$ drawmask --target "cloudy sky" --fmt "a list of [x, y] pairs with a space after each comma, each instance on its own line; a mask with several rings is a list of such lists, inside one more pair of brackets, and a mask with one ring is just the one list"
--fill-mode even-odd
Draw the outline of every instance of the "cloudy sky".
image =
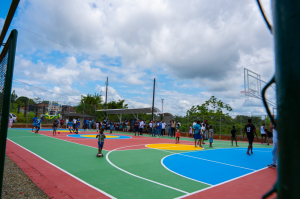
[[[155, 106], [161, 109], [161, 99], [164, 99], [164, 111], [183, 116], [191, 106], [201, 104], [213, 95], [232, 106], [233, 114], [264, 115], [265, 111], [261, 100], [252, 98], [246, 101], [246, 96], [240, 92], [244, 90], [244, 67], [262, 75], [261, 80], [268, 81], [274, 73], [273, 37], [268, 30], [259, 11], [255, 0], [238, 1], [234, 0], [190, 0], [186, 1], [178, 0], [108, 0], [104, 1], [94, 0], [21, 0], [10, 29], [18, 29], [18, 38], [14, 77], [13, 88], [19, 96], [36, 97], [74, 104], [79, 101], [81, 95], [92, 94], [96, 93], [105, 95], [105, 80], [109, 77], [108, 101], [123, 99], [128, 103], [130, 108], [150, 107], [152, 102], [153, 79], [156, 79], [156, 93]], [[10, 1], [1, 2], [0, 15], [0, 28], [2, 26], [10, 5]], [[272, 14], [268, 0], [264, 0], [263, 4], [270, 18]], [[271, 90], [268, 96], [270, 100], [275, 102], [274, 95]]]

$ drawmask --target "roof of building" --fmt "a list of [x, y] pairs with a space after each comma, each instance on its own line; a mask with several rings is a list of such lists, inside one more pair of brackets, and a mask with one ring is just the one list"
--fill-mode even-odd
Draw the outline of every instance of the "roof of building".
[[96, 117], [94, 116], [84, 114], [69, 112], [71, 113], [62, 113], [63, 117], [72, 117], [87, 118], [92, 118]]
[[160, 113], [157, 115], [162, 116], [168, 116], [175, 117], [170, 113]]
[[[152, 107], [147, 107], [149, 108], [139, 108], [123, 109], [109, 109], [95, 110], [98, 111], [103, 112], [107, 112], [109, 114], [135, 114], [148, 113], [152, 113]], [[153, 112], [156, 113], [160, 113], [161, 111], [157, 108], [154, 107], [154, 108]]]

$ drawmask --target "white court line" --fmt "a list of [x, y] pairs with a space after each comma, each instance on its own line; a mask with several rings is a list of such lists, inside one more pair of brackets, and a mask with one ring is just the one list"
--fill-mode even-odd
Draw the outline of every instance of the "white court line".
[[151, 182], [155, 184], [156, 184], [172, 189], [183, 193], [188, 194], [188, 192], [172, 187], [155, 181], [149, 180], [151, 179], [144, 178], [140, 176], [138, 176], [129, 172], [125, 170], [120, 168], [112, 163], [109, 159], [109, 157], [108, 159], [110, 153], [119, 149], [133, 146], [138, 146], [143, 145], [145, 144], [142, 144], [138, 145], [134, 145], [123, 147], [117, 148], [113, 150], [108, 152], [106, 155], [106, 160], [114, 167], [128, 174], [141, 179]]
[[[268, 151], [267, 151], [253, 150], [255, 151], [253, 152], [268, 152], [268, 153], [272, 152], [272, 150]], [[233, 149], [236, 150], [244, 150], [242, 149]], [[248, 149], [243, 149], [246, 150]], [[270, 149], [271, 149], [271, 148], [270, 147]]]
[[48, 161], [40, 156], [25, 148], [9, 139], [8, 140], [10, 141], [27, 151], [36, 156], [44, 161], [60, 170], [74, 178], [86, 185], [103, 194], [111, 198], [116, 198], [111, 195], [101, 190], [86, 182], [75, 176], [61, 168], [54, 164]]
[[176, 174], [180, 176], [191, 180], [205, 184], [210, 186], [214, 186], [213, 185], [200, 181], [199, 181], [195, 179], [184, 176], [171, 170], [164, 165], [163, 160], [169, 156], [173, 155], [172, 153], [171, 155], [165, 156], [161, 161], [161, 163], [163, 167], [171, 172]]
[[[40, 135], [51, 138], [56, 139], [61, 141], [70, 142], [71, 143], [80, 145], [89, 147], [98, 149], [98, 147], [94, 147], [86, 145], [73, 142], [61, 139], [54, 137], [49, 136], [41, 134], [38, 135]], [[107, 150], [101, 149], [104, 151], [109, 151]], [[28, 131], [28, 132], [33, 133], [33, 132]]]
[[[202, 160], [216, 163], [225, 165], [235, 167], [249, 170], [254, 171], [256, 170], [248, 168], [238, 166], [225, 163], [215, 161], [202, 158], [195, 157], [193, 156], [185, 155], [181, 153], [176, 153], [168, 151], [161, 149], [152, 148], [152, 149], [164, 151], [171, 153], [180, 155], [193, 158]], [[201, 151], [200, 149], [199, 151]], [[193, 152], [195, 152], [194, 150]], [[187, 153], [189, 153], [188, 151]]]
[[199, 193], [206, 190], [216, 187], [229, 182], [235, 180], [236, 180], [243, 177], [247, 176], [260, 171], [268, 168], [261, 168], [263, 169], [256, 170], [250, 173], [240, 176], [236, 178], [231, 179], [227, 181], [220, 183], [216, 185], [214, 185], [210, 187], [204, 188], [206, 189], [201, 189], [201, 190], [190, 193], [187, 194], [179, 197], [173, 199], [180, 199], [184, 198], [188, 196], [195, 195], [193, 194]]

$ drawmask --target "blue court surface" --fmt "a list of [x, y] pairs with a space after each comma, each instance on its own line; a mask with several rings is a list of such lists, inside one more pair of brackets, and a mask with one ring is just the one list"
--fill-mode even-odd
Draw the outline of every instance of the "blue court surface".
[[254, 148], [253, 151], [255, 153], [250, 156], [246, 154], [247, 148], [236, 148], [232, 149], [228, 148], [229, 149], [222, 149], [208, 150], [192, 152], [173, 154], [166, 157], [162, 160], [162, 164], [171, 171], [188, 178], [205, 183], [212, 185], [216, 185], [235, 178], [248, 174], [266, 167], [271, 162], [272, 158], [271, 148]]
[[[68, 135], [68, 137], [80, 138], [93, 139], [99, 139], [97, 138], [96, 138], [96, 134], [70, 134], [72, 135]], [[114, 135], [107, 135], [106, 133], [106, 139], [128, 139], [132, 138], [130, 136]]]

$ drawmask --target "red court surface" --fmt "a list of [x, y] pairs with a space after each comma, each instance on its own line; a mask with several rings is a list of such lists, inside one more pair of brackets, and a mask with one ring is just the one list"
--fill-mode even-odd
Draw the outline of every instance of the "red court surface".
[[8, 140], [6, 148], [6, 153], [24, 172], [33, 182], [51, 198], [109, 198], [109, 197], [90, 187], [71, 176], [40, 158], [21, 147], [15, 144]]
[[[227, 199], [238, 198], [249, 199], [260, 198], [266, 193], [273, 188], [273, 184], [275, 184], [277, 177], [277, 173], [276, 169], [267, 168], [243, 177], [214, 187], [211, 187], [205, 190], [202, 190], [189, 196], [183, 198], [189, 199], [193, 199], [206, 198], [208, 195], [210, 199], [220, 199], [218, 198]], [[269, 198], [275, 198], [275, 196]]]

